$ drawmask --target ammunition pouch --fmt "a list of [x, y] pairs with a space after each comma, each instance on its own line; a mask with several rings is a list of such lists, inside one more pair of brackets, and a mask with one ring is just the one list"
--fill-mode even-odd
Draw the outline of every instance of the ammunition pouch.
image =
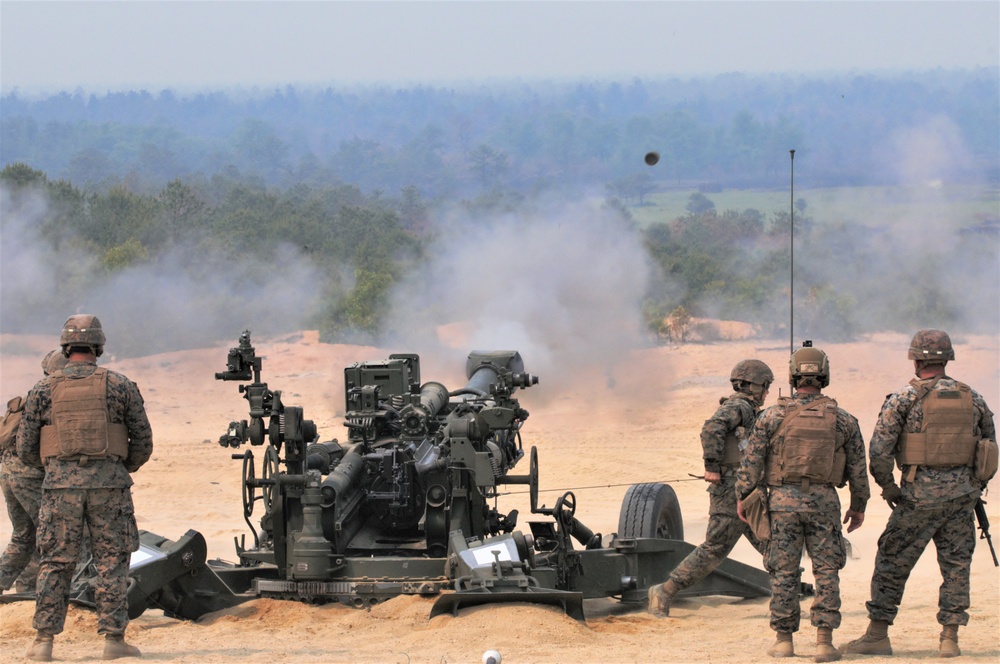
[[40, 433], [40, 458], [80, 459], [82, 463], [90, 459], [103, 459], [114, 456], [124, 460], [128, 455], [128, 432], [125, 424], [113, 424], [108, 421], [107, 392], [107, 370], [99, 367], [91, 376], [75, 379], [64, 377], [54, 377], [52, 391], [51, 424], [42, 427]]
[[998, 456], [1000, 456], [1000, 451], [997, 441], [989, 439], [982, 439], [977, 443], [975, 451], [973, 467], [973, 478], [983, 483], [987, 482], [995, 476], [998, 470]]
[[0, 454], [14, 450], [16, 445], [16, 436], [21, 422], [24, 406], [24, 400], [19, 396], [10, 400], [7, 404], [7, 410], [0, 424]]
[[757, 486], [742, 502], [743, 514], [755, 536], [760, 541], [766, 541], [770, 539], [771, 535], [768, 499], [766, 491], [762, 486]]

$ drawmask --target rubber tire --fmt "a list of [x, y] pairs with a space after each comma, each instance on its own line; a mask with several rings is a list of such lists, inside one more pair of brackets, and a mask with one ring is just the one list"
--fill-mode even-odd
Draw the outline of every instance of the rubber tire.
[[623, 499], [618, 526], [618, 538], [657, 538], [677, 540], [684, 540], [683, 521], [680, 506], [674, 490], [669, 485], [661, 483], [644, 483], [630, 486]]

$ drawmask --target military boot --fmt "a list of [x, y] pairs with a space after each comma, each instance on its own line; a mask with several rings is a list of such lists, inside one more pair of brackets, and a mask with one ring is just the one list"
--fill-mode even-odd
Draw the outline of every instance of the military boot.
[[774, 645], [768, 650], [768, 654], [772, 657], [794, 657], [793, 636], [792, 632], [776, 632], [777, 639]]
[[849, 643], [841, 649], [843, 653], [864, 654], [889, 656], [893, 654], [889, 637], [887, 633], [888, 627], [888, 621], [871, 620], [865, 634], [861, 637]]
[[826, 627], [819, 627], [817, 630], [817, 645], [814, 660], [816, 662], [831, 662], [841, 659], [841, 653], [832, 645], [832, 628]]
[[671, 603], [673, 598], [679, 590], [676, 584], [672, 579], [668, 579], [665, 583], [651, 586], [648, 591], [648, 613], [658, 618], [663, 618], [668, 617]]
[[105, 644], [102, 656], [104, 660], [116, 659], [126, 657], [141, 657], [141, 653], [138, 648], [125, 642], [123, 635], [112, 635], [108, 634], [105, 638]]
[[944, 625], [940, 637], [938, 657], [956, 657], [962, 655], [958, 645], [958, 625]]
[[26, 654], [26, 658], [32, 661], [36, 661], [47, 662], [52, 661], [53, 635], [38, 631], [34, 641]]

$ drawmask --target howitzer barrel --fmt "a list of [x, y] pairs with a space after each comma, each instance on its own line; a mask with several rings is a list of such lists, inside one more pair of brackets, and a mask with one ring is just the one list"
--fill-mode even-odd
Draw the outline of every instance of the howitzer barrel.
[[495, 383], [502, 369], [514, 373], [522, 373], [524, 369], [523, 361], [518, 351], [472, 351], [468, 357], [466, 365], [466, 373], [468, 381], [464, 390], [488, 396], [490, 385]]

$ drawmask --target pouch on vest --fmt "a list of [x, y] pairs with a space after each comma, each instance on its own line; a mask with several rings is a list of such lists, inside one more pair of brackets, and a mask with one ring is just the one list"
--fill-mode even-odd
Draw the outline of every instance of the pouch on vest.
[[12, 450], [15, 448], [17, 432], [21, 422], [24, 406], [24, 400], [19, 396], [10, 400], [7, 404], [7, 411], [0, 423], [0, 452], [4, 452]]
[[989, 439], [982, 439], [977, 443], [973, 468], [973, 477], [978, 481], [983, 482], [987, 482], [995, 476], [998, 470], [998, 456], [1000, 456], [1000, 451], [997, 441]]

